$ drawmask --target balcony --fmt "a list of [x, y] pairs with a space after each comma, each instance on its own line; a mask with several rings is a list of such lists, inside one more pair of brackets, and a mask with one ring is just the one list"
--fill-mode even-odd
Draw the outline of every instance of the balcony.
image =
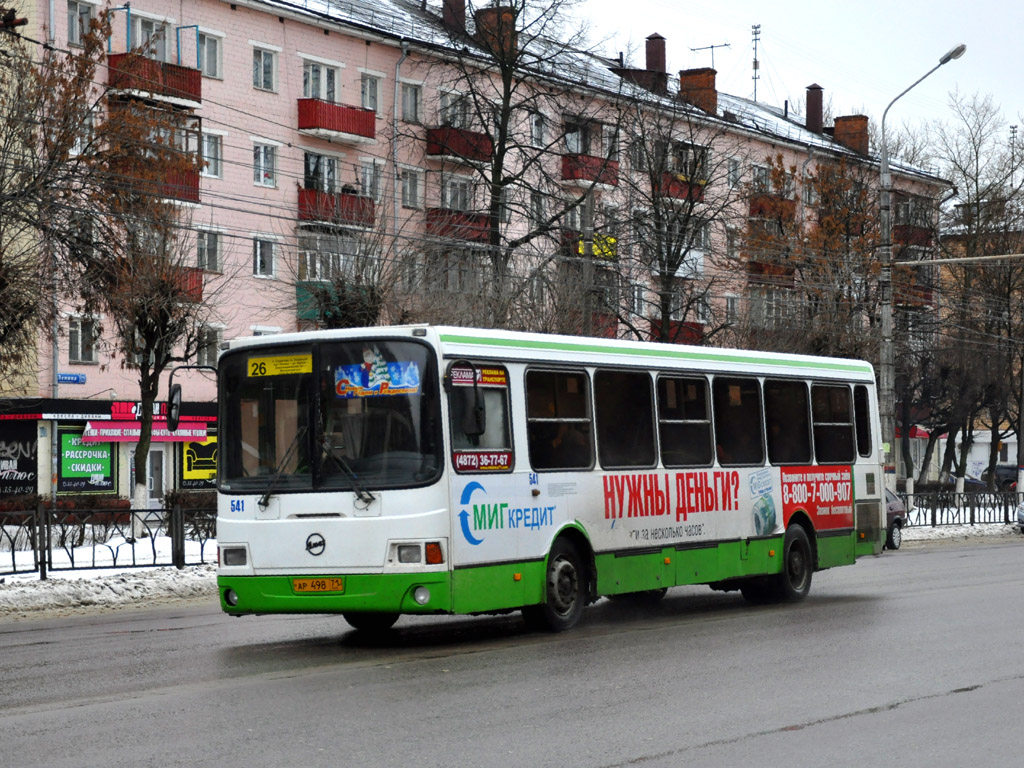
[[200, 175], [198, 170], [189, 170], [169, 173], [163, 181], [157, 183], [157, 192], [158, 196], [183, 202], [200, 203]]
[[924, 247], [926, 248], [932, 246], [932, 231], [930, 227], [912, 224], [895, 224], [892, 228], [892, 240], [893, 244], [905, 246]]
[[447, 237], [478, 242], [487, 242], [489, 233], [489, 223], [487, 215], [453, 210], [442, 208], [432, 208], [426, 210], [426, 229], [429, 234], [442, 237]]
[[[587, 253], [587, 243], [583, 237], [583, 233], [578, 230], [563, 228], [558, 233], [561, 254], [565, 257], [584, 257]], [[590, 246], [590, 258], [612, 261], [617, 260], [617, 238], [594, 231], [591, 237]]]
[[442, 126], [435, 128], [428, 128], [426, 132], [426, 155], [433, 157], [454, 159], [461, 162], [487, 162], [492, 155], [493, 147], [491, 140], [484, 134], [451, 126]]
[[792, 220], [795, 216], [796, 208], [796, 201], [779, 195], [763, 192], [750, 197], [750, 217], [752, 218]]
[[158, 99], [187, 102], [184, 106], [198, 107], [201, 103], [201, 72], [197, 69], [155, 60], [137, 53], [129, 53], [108, 55], [109, 77], [109, 84], [112, 90], [136, 92], [149, 95]]
[[313, 189], [299, 188], [298, 215], [300, 221], [321, 223], [344, 226], [373, 227], [375, 222], [375, 203], [373, 198], [349, 192], [331, 193]]
[[371, 110], [339, 104], [313, 98], [300, 98], [298, 102], [298, 129], [300, 133], [330, 140], [351, 143], [375, 143], [375, 135], [376, 113]]
[[203, 301], [204, 273], [202, 269], [194, 267], [180, 267], [176, 270], [175, 279], [178, 290], [183, 300], [198, 304]]
[[663, 197], [692, 202], [702, 202], [704, 198], [705, 183], [691, 182], [685, 176], [671, 172], [664, 172], [661, 178], [661, 183], [658, 193]]
[[583, 154], [567, 154], [562, 156], [562, 181], [577, 186], [587, 186], [591, 184], [598, 186], [610, 188], [618, 186], [619, 162]]

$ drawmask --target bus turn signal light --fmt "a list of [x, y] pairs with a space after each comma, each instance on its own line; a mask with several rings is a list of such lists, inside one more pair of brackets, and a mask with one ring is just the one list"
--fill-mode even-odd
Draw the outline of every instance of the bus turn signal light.
[[425, 544], [426, 558], [426, 563], [432, 565], [442, 564], [444, 561], [441, 546], [439, 542], [429, 542]]

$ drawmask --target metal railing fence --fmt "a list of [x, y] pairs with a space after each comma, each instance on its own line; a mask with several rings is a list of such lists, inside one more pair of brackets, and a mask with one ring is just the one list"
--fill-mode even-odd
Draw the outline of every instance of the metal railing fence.
[[1016, 492], [969, 492], [939, 491], [913, 494], [912, 509], [906, 494], [899, 494], [908, 509], [907, 525], [917, 527], [951, 525], [1007, 524], [1016, 523], [1016, 510], [1021, 498]]
[[34, 509], [0, 511], [0, 575], [37, 572], [44, 579], [48, 571], [108, 568], [131, 568], [196, 565], [216, 561], [216, 553], [206, 544], [215, 538], [216, 510], [183, 508], [134, 510], [128, 509], [54, 510], [41, 505]]

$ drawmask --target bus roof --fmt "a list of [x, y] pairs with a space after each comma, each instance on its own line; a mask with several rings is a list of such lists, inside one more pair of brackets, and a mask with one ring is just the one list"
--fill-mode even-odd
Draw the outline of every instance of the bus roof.
[[646, 362], [652, 367], [687, 368], [767, 374], [813, 375], [873, 381], [874, 373], [871, 364], [862, 360], [735, 349], [502, 330], [423, 324], [304, 332], [235, 339], [224, 346], [231, 350], [270, 344], [290, 344], [329, 339], [348, 339], [362, 337], [421, 337], [434, 343], [445, 357], [472, 357], [535, 362], [615, 365], [632, 366]]

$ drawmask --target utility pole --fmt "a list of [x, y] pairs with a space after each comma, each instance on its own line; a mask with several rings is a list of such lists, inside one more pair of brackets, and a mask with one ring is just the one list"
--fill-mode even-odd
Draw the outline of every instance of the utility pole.
[[761, 24], [754, 24], [752, 30], [754, 51], [753, 64], [753, 72], [752, 79], [754, 83], [753, 96], [753, 101], [757, 102], [757, 82], [759, 78], [758, 41], [759, 43]]

